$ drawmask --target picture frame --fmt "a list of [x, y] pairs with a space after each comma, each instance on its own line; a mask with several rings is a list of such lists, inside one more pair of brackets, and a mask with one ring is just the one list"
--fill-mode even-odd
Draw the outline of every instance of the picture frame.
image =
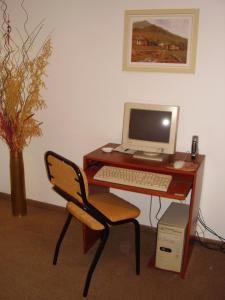
[[151, 9], [149, 10], [125, 10], [124, 27], [123, 69], [125, 71], [147, 71], [195, 73], [196, 59], [197, 40], [199, 16], [199, 9]]

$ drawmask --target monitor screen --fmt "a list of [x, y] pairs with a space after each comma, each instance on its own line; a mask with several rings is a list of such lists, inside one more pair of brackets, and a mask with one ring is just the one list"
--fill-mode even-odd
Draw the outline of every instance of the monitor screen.
[[124, 112], [123, 135], [123, 139], [122, 143], [126, 148], [147, 152], [154, 153], [158, 153], [173, 154], [175, 151], [178, 120], [178, 113], [179, 109], [177, 106], [159, 105], [152, 104], [132, 103], [125, 103]]
[[147, 141], [160, 142], [167, 143], [169, 142], [172, 114], [171, 112], [161, 111], [157, 111], [138, 109], [131, 109], [130, 113], [129, 134], [129, 138], [138, 140]]

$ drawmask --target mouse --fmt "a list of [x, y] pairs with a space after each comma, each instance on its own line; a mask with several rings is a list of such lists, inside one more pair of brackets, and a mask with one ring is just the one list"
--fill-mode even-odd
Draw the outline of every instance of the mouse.
[[103, 147], [101, 150], [106, 153], [108, 153], [112, 152], [113, 148], [109, 147]]
[[178, 161], [174, 161], [173, 166], [175, 169], [179, 169], [183, 167], [185, 163], [185, 162], [181, 160], [176, 160]]

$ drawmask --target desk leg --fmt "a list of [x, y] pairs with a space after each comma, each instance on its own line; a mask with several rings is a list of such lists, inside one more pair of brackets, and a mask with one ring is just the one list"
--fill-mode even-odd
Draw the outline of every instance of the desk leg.
[[[100, 236], [100, 232], [98, 231], [92, 230], [86, 226], [84, 224], [83, 227], [83, 252], [86, 253], [87, 253], [90, 248], [94, 245], [99, 238]], [[89, 185], [89, 194], [91, 194], [103, 192], [109, 192], [109, 188], [105, 187], [102, 187], [93, 185]]]
[[184, 278], [186, 272], [190, 257], [192, 253], [194, 241], [195, 232], [197, 224], [197, 221], [200, 204], [202, 186], [204, 163], [202, 163], [196, 174], [194, 178], [191, 197], [189, 211], [189, 216], [187, 232], [186, 236], [186, 240], [183, 257], [183, 264], [181, 273], [181, 277]]
[[84, 225], [83, 226], [83, 252], [86, 253], [87, 253], [90, 248], [94, 245], [99, 238], [100, 236], [100, 232], [98, 231], [91, 230], [91, 229]]

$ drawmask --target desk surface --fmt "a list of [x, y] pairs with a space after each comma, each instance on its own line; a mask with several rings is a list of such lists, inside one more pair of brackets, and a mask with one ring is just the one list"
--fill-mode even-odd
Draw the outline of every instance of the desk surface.
[[[126, 190], [147, 194], [156, 195], [180, 200], [184, 200], [192, 187], [193, 183], [193, 179], [197, 171], [204, 160], [204, 155], [198, 155], [196, 159], [192, 160], [190, 155], [182, 152], [178, 152], [173, 155], [169, 155], [167, 160], [161, 162], [142, 159], [133, 158], [131, 154], [126, 154], [113, 151], [110, 153], [106, 153], [101, 150], [104, 147], [110, 147], [114, 148], [119, 145], [110, 143], [91, 152], [84, 156], [84, 168], [87, 175], [89, 184], [92, 184], [104, 187], [109, 187]], [[172, 175], [173, 179], [167, 192], [158, 191], [117, 184], [94, 180], [94, 176], [98, 169], [104, 165], [109, 165], [140, 170], [155, 172]], [[185, 166], [181, 169], [177, 169], [173, 168], [173, 162], [176, 160], [185, 160]]]

